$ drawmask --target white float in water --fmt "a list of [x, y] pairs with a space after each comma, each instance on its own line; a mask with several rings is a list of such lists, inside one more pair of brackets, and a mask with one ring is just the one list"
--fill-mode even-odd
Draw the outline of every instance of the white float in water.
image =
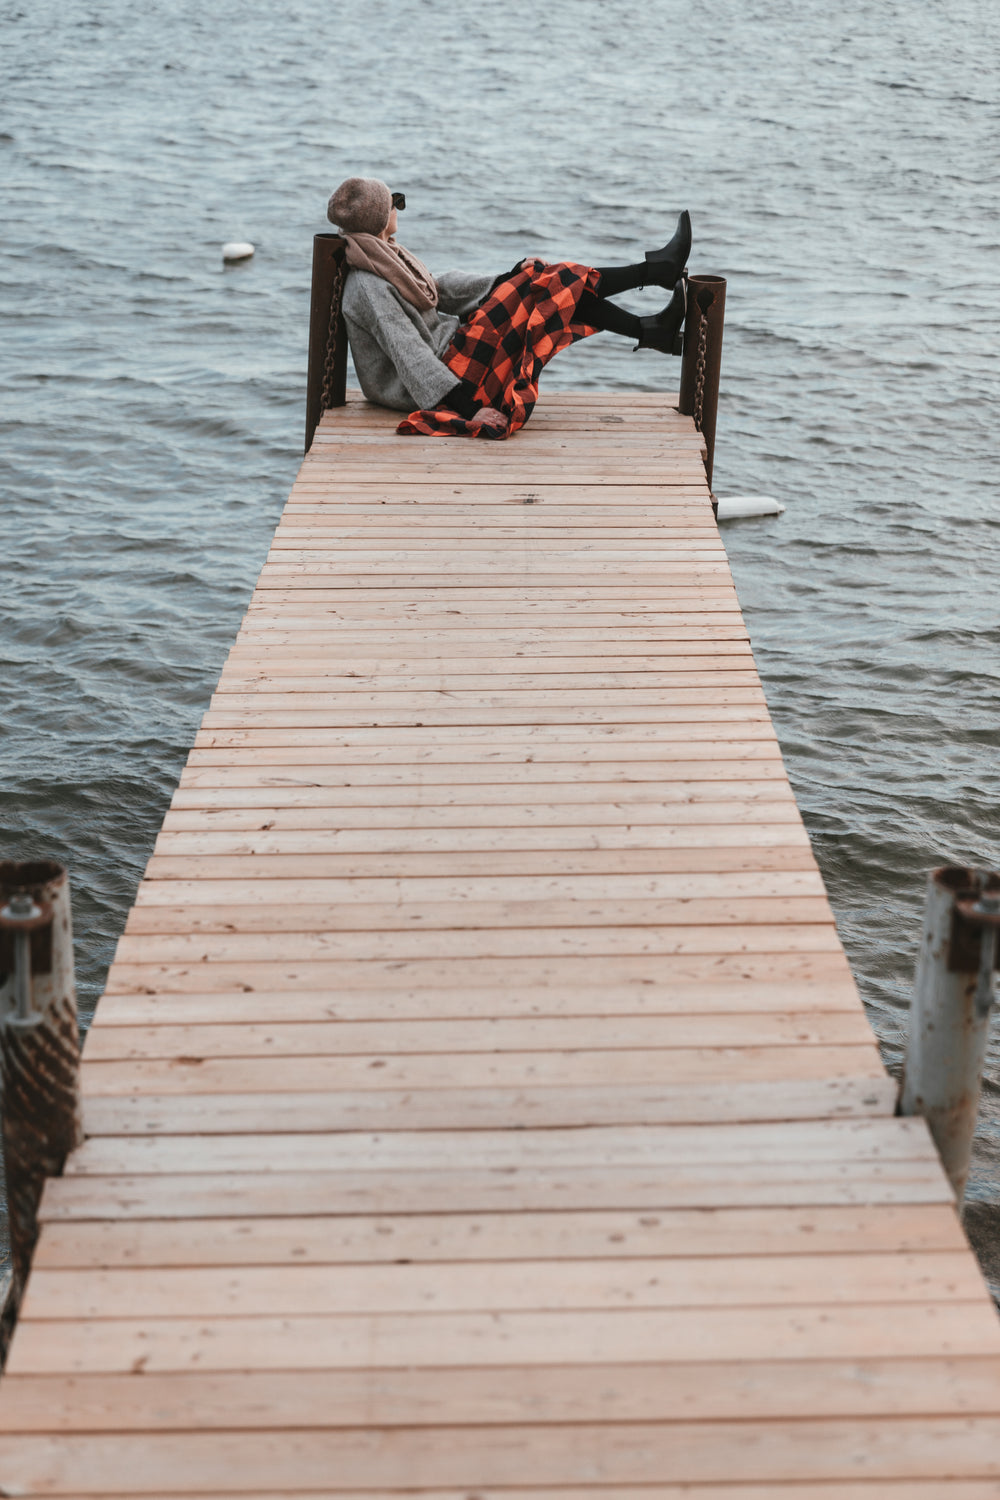
[[244, 260], [253, 256], [255, 252], [255, 246], [248, 242], [226, 242], [222, 248], [222, 257], [225, 262], [234, 262]]
[[784, 512], [785, 506], [773, 497], [763, 496], [730, 496], [717, 499], [717, 520], [721, 521], [738, 518], [779, 515]]

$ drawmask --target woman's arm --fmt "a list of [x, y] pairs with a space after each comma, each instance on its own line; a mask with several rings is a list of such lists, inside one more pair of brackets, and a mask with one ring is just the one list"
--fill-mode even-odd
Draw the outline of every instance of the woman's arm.
[[438, 306], [440, 311], [461, 316], [473, 311], [489, 293], [493, 284], [493, 278], [488, 275], [451, 270], [435, 278], [438, 294]]

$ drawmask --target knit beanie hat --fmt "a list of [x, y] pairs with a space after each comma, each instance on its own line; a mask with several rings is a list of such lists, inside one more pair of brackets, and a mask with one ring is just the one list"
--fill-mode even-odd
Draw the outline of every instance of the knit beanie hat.
[[380, 180], [353, 177], [347, 179], [338, 187], [329, 200], [327, 214], [330, 221], [349, 234], [366, 233], [378, 236], [388, 223], [392, 207], [392, 195], [386, 184]]

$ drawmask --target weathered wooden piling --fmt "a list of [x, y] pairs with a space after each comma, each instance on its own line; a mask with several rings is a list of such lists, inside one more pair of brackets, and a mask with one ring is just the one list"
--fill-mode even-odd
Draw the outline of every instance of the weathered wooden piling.
[[309, 451], [315, 430], [323, 412], [343, 405], [345, 401], [348, 342], [346, 327], [341, 310], [343, 281], [346, 270], [346, 243], [340, 235], [333, 233], [319, 233], [314, 236], [307, 373], [305, 452]]
[[2, 1084], [2, 1131], [11, 1249], [12, 1281], [0, 1327], [0, 1355], [4, 1355], [29, 1271], [38, 1234], [37, 1209], [45, 1179], [61, 1172], [66, 1157], [82, 1140], [78, 1092], [79, 1047], [69, 883], [66, 869], [55, 861], [0, 862], [0, 1080]]
[[994, 994], [994, 975], [997, 965], [997, 931], [1000, 926], [1000, 875], [950, 865], [933, 871], [928, 877], [925, 915], [917, 966], [900, 1107], [902, 1115], [923, 1115], [927, 1121], [960, 1205], [963, 1200], [972, 1152]]
[[713, 479], [715, 440], [720, 382], [726, 287], [726, 279], [715, 275], [698, 274], [688, 277], [688, 308], [686, 316], [678, 409], [682, 414], [693, 418], [696, 430], [703, 435], [706, 446], [705, 462], [707, 481], [710, 491]]

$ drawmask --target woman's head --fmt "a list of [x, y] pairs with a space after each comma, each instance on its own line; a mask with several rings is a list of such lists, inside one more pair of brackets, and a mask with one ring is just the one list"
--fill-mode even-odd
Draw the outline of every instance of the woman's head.
[[329, 200], [327, 212], [328, 219], [346, 233], [363, 233], [387, 237], [396, 231], [396, 211], [393, 194], [384, 182], [377, 179], [353, 177], [347, 179], [338, 187]]

